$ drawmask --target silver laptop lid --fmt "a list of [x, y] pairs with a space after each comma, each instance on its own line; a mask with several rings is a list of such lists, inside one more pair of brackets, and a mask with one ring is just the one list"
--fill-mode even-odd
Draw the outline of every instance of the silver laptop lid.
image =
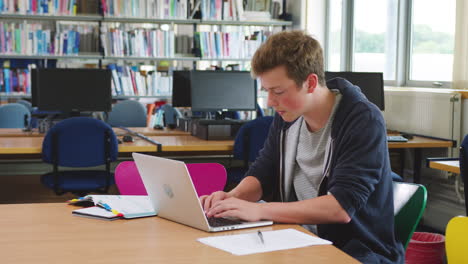
[[136, 153], [132, 154], [151, 202], [156, 211], [160, 217], [203, 230], [210, 231], [210, 229], [190, 176], [185, 164], [179, 161], [152, 156]]

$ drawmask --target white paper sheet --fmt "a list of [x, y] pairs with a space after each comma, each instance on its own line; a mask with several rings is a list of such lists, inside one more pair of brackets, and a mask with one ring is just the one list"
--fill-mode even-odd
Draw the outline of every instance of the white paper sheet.
[[236, 235], [216, 236], [202, 238], [196, 239], [200, 242], [205, 244], [231, 253], [235, 255], [244, 255], [258, 253], [303, 247], [317, 245], [327, 245], [332, 244], [330, 241], [315, 237], [293, 229], [283, 229], [285, 230], [268, 231], [262, 232], [264, 243], [262, 243], [256, 229], [253, 233], [240, 234]]

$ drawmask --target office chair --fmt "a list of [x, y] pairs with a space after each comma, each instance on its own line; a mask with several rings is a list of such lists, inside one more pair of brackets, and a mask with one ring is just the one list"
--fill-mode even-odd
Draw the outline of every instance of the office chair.
[[426, 206], [427, 196], [427, 190], [423, 185], [419, 184], [400, 182], [393, 182], [394, 209], [395, 221], [395, 234], [397, 241], [401, 242], [406, 249], [413, 234], [422, 216]]
[[31, 112], [33, 111], [33, 108], [31, 102], [30, 102], [22, 99], [18, 100], [15, 102], [23, 105]]
[[[44, 139], [42, 149], [42, 157], [43, 161], [53, 165], [53, 171], [42, 176], [41, 181], [44, 185], [54, 190], [57, 196], [67, 192], [71, 192], [81, 196], [91, 192], [107, 192], [109, 187], [114, 184], [114, 177], [110, 170], [110, 163], [116, 160], [118, 155], [118, 146], [117, 139], [111, 127], [102, 121], [87, 117], [74, 117], [59, 122], [48, 131]], [[59, 166], [67, 167], [80, 168], [96, 166], [105, 165], [105, 170], [59, 170]]]
[[447, 257], [448, 264], [468, 263], [468, 253], [466, 249], [466, 245], [468, 244], [468, 217], [462, 216], [456, 216], [449, 221], [446, 228], [446, 240], [445, 245]]
[[233, 154], [233, 159], [244, 161], [242, 167], [233, 167], [228, 169], [228, 182], [233, 183], [239, 183], [244, 177], [249, 167], [249, 163], [255, 161], [267, 138], [270, 126], [273, 120], [273, 116], [267, 116], [263, 117], [260, 117], [245, 124], [240, 128], [235, 138]]
[[30, 119], [31, 115], [30, 111], [23, 105], [18, 103], [8, 103], [10, 104], [0, 105], [0, 128], [24, 128], [29, 126]]
[[[198, 196], [207, 195], [223, 189], [226, 183], [226, 170], [221, 164], [215, 163], [194, 163], [186, 165], [189, 172], [198, 195]], [[147, 195], [147, 193], [138, 170], [134, 161], [123, 161], [115, 168], [115, 181], [120, 194], [125, 195]]]
[[[465, 136], [460, 146], [459, 158], [447, 158], [449, 157], [441, 158], [426, 158], [426, 166], [429, 167], [429, 162], [432, 161], [442, 161], [459, 160], [460, 170], [460, 176], [464, 184], [466, 190], [467, 183], [468, 179], [468, 135], [465, 135]], [[468, 191], [464, 191], [465, 208], [465, 212], [468, 217]]]
[[110, 126], [115, 127], [121, 126], [126, 127], [146, 127], [147, 125], [146, 120], [147, 122], [147, 113], [146, 109], [140, 102], [132, 100], [125, 100], [115, 104], [112, 109], [108, 116], [107, 122]]

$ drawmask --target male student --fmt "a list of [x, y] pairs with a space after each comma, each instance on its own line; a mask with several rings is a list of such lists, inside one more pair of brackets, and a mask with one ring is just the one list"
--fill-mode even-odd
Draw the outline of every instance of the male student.
[[[223, 217], [235, 217], [250, 221], [266, 219], [276, 222], [301, 224], [321, 237], [332, 241], [334, 245], [364, 263], [404, 263], [404, 251], [401, 243], [396, 242], [394, 233], [393, 196], [391, 173], [386, 138], [385, 122], [378, 108], [367, 100], [357, 87], [340, 77], [325, 83], [322, 49], [316, 40], [300, 31], [286, 31], [271, 36], [257, 51], [252, 60], [252, 75], [260, 79], [263, 87], [268, 93], [268, 105], [276, 110], [276, 114], [263, 150], [238, 186], [229, 192], [216, 192], [208, 196], [201, 197], [201, 202], [208, 216]], [[255, 203], [262, 198], [272, 202], [264, 203]]]

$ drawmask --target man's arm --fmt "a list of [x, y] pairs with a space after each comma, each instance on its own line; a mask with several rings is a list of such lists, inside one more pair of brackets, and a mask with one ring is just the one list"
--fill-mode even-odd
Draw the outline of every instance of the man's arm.
[[233, 197], [229, 197], [223, 200], [219, 200], [213, 203], [211, 209], [207, 211], [207, 216], [224, 217], [233, 217], [242, 219], [248, 221], [271, 220], [275, 222], [287, 223], [304, 224], [347, 223], [351, 221], [350, 217], [334, 197], [333, 195], [325, 195], [316, 198], [294, 202], [281, 203], [277, 202], [271, 203], [259, 203], [249, 202]]

